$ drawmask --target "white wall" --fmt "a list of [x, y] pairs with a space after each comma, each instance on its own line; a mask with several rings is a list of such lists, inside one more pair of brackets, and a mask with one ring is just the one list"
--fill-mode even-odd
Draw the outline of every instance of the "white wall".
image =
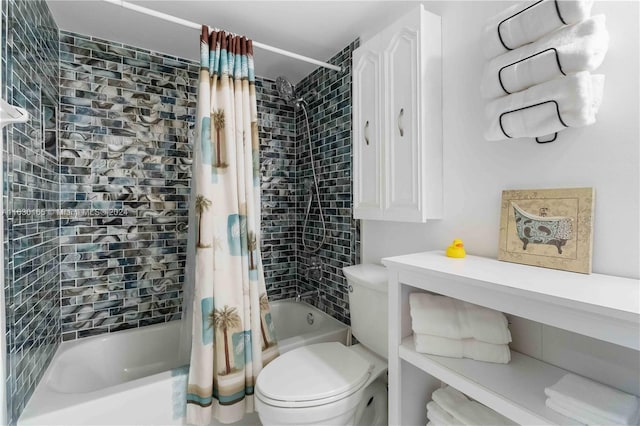
[[445, 219], [424, 224], [412, 224], [366, 221], [362, 225], [362, 262], [379, 262], [381, 257], [435, 249], [444, 249], [455, 238], [463, 238], [468, 253], [490, 257], [497, 257], [501, 191], [505, 189], [580, 187], [594, 187], [596, 192], [593, 261], [593, 272], [631, 277], [640, 277], [640, 178], [639, 39], [639, 22], [640, 4], [635, 1], [596, 1], [591, 14], [605, 13], [611, 40], [607, 57], [598, 72], [606, 75], [604, 98], [596, 123], [590, 127], [560, 131], [557, 141], [541, 146], [531, 139], [519, 139], [500, 142], [486, 142], [482, 136], [484, 128], [483, 112], [484, 102], [478, 93], [484, 59], [480, 44], [480, 33], [484, 20], [516, 2], [495, 2], [489, 1], [467, 2], [440, 1], [424, 3], [427, 9], [442, 16], [443, 47], [443, 119]]

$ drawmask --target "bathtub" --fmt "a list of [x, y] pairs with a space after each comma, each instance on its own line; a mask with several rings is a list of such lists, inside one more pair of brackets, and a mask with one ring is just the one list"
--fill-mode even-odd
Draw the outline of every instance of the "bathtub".
[[293, 300], [282, 300], [271, 303], [271, 311], [278, 340], [280, 353], [285, 353], [297, 347], [316, 343], [337, 341], [338, 342], [347, 343], [348, 327], [342, 323], [305, 302], [297, 302]]
[[[167, 323], [61, 343], [51, 363], [17, 423], [20, 426], [35, 425], [183, 425], [184, 405], [183, 400], [187, 377], [187, 361], [181, 359], [179, 350], [181, 322], [174, 321]], [[271, 310], [281, 353], [312, 343], [335, 341], [347, 342], [348, 327], [307, 303], [286, 300], [271, 302]], [[245, 417], [241, 423], [245, 425], [259, 424], [256, 414]]]

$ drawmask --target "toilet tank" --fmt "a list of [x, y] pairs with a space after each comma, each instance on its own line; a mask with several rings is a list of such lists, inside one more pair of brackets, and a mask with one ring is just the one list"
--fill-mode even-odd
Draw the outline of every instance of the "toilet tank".
[[362, 345], [386, 359], [388, 358], [388, 284], [386, 268], [380, 265], [370, 264], [361, 264], [343, 268], [349, 288], [349, 304], [352, 333]]

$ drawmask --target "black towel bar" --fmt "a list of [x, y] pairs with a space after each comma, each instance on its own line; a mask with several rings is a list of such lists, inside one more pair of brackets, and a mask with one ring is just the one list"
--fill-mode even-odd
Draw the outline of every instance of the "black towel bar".
[[508, 91], [505, 87], [503, 83], [501, 74], [503, 70], [507, 68], [530, 59], [534, 57], [545, 53], [551, 51], [555, 52], [555, 57], [559, 70], [562, 74], [566, 76], [566, 74], [563, 70], [560, 61], [558, 52], [556, 48], [551, 47], [551, 48], [546, 49], [529, 56], [520, 60], [504, 66], [499, 69], [498, 75], [499, 83], [501, 87], [506, 94], [510, 94], [513, 92]]
[[[504, 48], [508, 50], [512, 50], [515, 48], [511, 48], [506, 45], [501, 34], [501, 25], [507, 21], [524, 12], [540, 4], [545, 1], [551, 1], [549, 0], [540, 0], [535, 3], [516, 13], [504, 19], [498, 24], [497, 29], [499, 39]], [[565, 25], [568, 23], [562, 17], [558, 3], [558, 0], [553, 0], [556, 8], [557, 15], [561, 22]]]
[[[553, 100], [547, 100], [539, 103], [508, 111], [502, 113], [499, 117], [499, 123], [502, 133], [508, 138], [512, 138], [504, 129], [502, 122], [503, 116], [508, 114], [513, 113], [527, 109], [532, 108], [551, 103], [555, 105], [555, 108], [558, 119], [564, 127], [569, 127], [562, 119], [557, 101]], [[540, 140], [538, 136], [535, 139], [537, 143], [541, 144], [545, 143], [549, 143], [555, 141], [557, 137], [557, 131], [553, 138], [549, 140]]]

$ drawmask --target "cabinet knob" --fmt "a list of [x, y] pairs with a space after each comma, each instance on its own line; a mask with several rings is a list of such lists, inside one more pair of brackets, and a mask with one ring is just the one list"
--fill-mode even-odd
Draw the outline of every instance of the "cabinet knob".
[[367, 120], [365, 124], [364, 131], [364, 136], [366, 145], [369, 145], [369, 121]]
[[401, 108], [397, 119], [397, 123], [400, 136], [401, 137], [405, 136], [404, 135], [404, 131], [403, 127], [402, 120], [404, 113], [404, 108]]

